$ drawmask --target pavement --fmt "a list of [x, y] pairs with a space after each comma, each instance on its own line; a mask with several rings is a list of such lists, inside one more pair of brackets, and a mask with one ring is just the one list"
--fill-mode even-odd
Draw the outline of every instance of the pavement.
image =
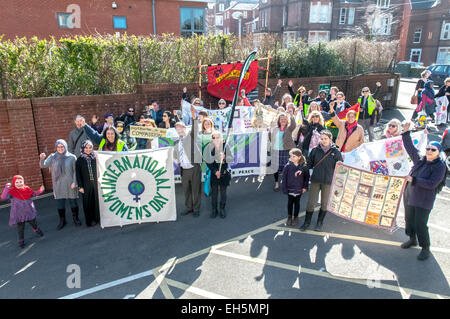
[[[209, 215], [210, 199], [203, 196], [201, 217], [180, 216], [184, 200], [180, 184], [176, 186], [178, 219], [174, 222], [163, 222], [102, 229], [98, 226], [92, 228], [75, 226], [69, 217], [67, 226], [60, 231], [56, 230], [58, 220], [55, 202], [48, 193], [34, 202], [39, 214], [38, 223], [46, 235], [42, 238], [36, 237], [28, 224], [25, 232], [26, 249], [18, 249], [16, 229], [8, 227], [9, 207], [0, 206], [0, 298], [130, 299], [164, 299], [281, 298], [292, 299], [303, 298], [324, 299], [328, 298], [347, 299], [397, 299], [450, 298], [450, 216], [447, 211], [450, 200], [450, 180], [439, 195], [429, 219], [432, 255], [425, 263], [417, 260], [419, 248], [401, 249], [400, 244], [405, 241], [403, 208], [398, 212], [397, 227], [393, 232], [371, 228], [342, 219], [332, 214], [327, 214], [322, 232], [308, 231], [302, 234], [297, 227], [285, 227], [287, 199], [285, 195], [273, 192], [273, 179], [268, 175], [260, 184], [254, 177], [234, 179], [229, 189], [226, 219], [211, 219]], [[393, 118], [406, 119], [412, 114], [412, 109], [388, 109], [383, 112], [382, 124]], [[430, 139], [438, 140], [442, 129], [430, 127]], [[301, 199], [300, 227], [302, 221], [307, 199], [307, 193]], [[380, 136], [383, 127], [379, 125], [374, 132]], [[317, 212], [313, 218], [313, 226], [317, 217]]]

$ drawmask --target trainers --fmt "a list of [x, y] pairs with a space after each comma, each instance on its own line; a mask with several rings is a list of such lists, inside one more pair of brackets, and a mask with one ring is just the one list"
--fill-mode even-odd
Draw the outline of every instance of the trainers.
[[422, 249], [418, 256], [417, 255], [417, 259], [422, 261], [428, 259], [430, 255], [430, 251], [429, 248], [422, 248]]
[[37, 228], [39, 229], [35, 230], [35, 232], [38, 236], [43, 237], [44, 235], [41, 229]]

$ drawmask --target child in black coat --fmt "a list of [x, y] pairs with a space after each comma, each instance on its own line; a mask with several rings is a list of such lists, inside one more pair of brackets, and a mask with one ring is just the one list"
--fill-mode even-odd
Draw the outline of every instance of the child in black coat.
[[306, 166], [306, 160], [300, 149], [294, 148], [289, 151], [290, 158], [283, 170], [282, 177], [282, 189], [284, 194], [288, 195], [288, 218], [286, 224], [288, 226], [296, 226], [298, 223], [298, 218], [300, 207], [300, 196], [308, 190], [309, 178], [309, 171]]

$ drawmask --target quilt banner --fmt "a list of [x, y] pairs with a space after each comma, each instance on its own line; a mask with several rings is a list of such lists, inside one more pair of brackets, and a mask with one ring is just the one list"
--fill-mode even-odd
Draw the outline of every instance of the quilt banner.
[[392, 230], [396, 225], [396, 219], [402, 196], [407, 180], [403, 177], [376, 174], [351, 167], [339, 162], [336, 166], [330, 191], [327, 210], [336, 215], [343, 218], [372, 227]]
[[[406, 150], [403, 145], [402, 136], [379, 140], [372, 142], [363, 144], [359, 147], [349, 152], [342, 153], [344, 160], [344, 164], [352, 167], [379, 174], [399, 176], [407, 176], [411, 168], [412, 167]], [[425, 148], [427, 144], [427, 135], [422, 131], [411, 134], [414, 146], [419, 150], [421, 154], [425, 154]]]
[[[235, 63], [231, 64], [225, 64], [214, 66], [209, 66], [207, 71], [208, 75], [208, 81], [207, 92], [212, 95], [218, 98], [222, 98], [228, 101], [232, 101], [236, 90], [243, 65], [242, 63]], [[257, 87], [258, 67], [258, 61], [253, 61], [245, 75], [240, 88], [243, 89], [247, 92], [253, 91]]]
[[96, 152], [97, 160], [98, 191], [101, 224], [101, 228], [108, 227], [150, 222], [171, 221], [176, 221], [176, 207], [172, 147], [163, 149], [126, 152]]
[[448, 110], [449, 101], [447, 96], [443, 96], [435, 99], [436, 103], [435, 122], [436, 126], [437, 125], [445, 124], [447, 122]]

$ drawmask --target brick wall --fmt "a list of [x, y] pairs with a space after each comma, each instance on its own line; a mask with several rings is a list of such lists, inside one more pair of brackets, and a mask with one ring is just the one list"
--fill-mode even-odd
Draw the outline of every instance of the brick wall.
[[[70, 132], [74, 127], [74, 119], [77, 114], [82, 114], [89, 123], [92, 115], [97, 114], [102, 122], [104, 114], [112, 112], [115, 116], [119, 116], [131, 105], [135, 107], [137, 117], [141, 114], [145, 105], [156, 99], [162, 109], [169, 110], [179, 109], [183, 86], [188, 88], [188, 92], [191, 96], [198, 96], [197, 90], [198, 84], [194, 83], [171, 84], [156, 84], [138, 85], [136, 94], [127, 94], [59, 97], [7, 100], [0, 100], [0, 136], [3, 150], [0, 154], [0, 186], [12, 181], [12, 176], [18, 174], [23, 175], [28, 185], [34, 189], [44, 184], [47, 190], [52, 188], [51, 177], [47, 169], [39, 169], [39, 154], [43, 152], [49, 155], [55, 151], [55, 141], [61, 138], [67, 140]], [[367, 86], [374, 90], [377, 80], [383, 84], [382, 95], [387, 96], [392, 95], [392, 100], [383, 102], [384, 107], [395, 106], [399, 80], [399, 75], [385, 74], [370, 74], [352, 78], [348, 76], [307, 78], [293, 79], [295, 90], [301, 85], [314, 90], [314, 96], [318, 93], [319, 84], [329, 83], [333, 86], [337, 86], [346, 93], [347, 99], [351, 104], [355, 103], [362, 87]], [[202, 88], [202, 97], [205, 107], [216, 109], [218, 99], [207, 94], [206, 88]], [[281, 100], [282, 95], [288, 92], [287, 84], [290, 79], [283, 79], [283, 85], [276, 99]], [[260, 100], [264, 99], [264, 88], [265, 80], [261, 78], [258, 82]], [[269, 87], [274, 88], [278, 79], [269, 79]], [[394, 86], [388, 87], [388, 79], [395, 79]]]

